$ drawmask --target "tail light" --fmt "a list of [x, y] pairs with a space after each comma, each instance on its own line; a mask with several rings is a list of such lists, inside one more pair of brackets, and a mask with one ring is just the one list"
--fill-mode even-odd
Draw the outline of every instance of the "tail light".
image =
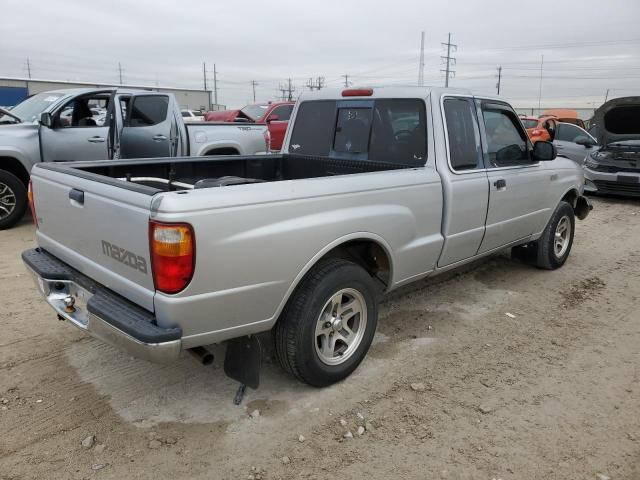
[[263, 136], [265, 143], [266, 152], [270, 152], [271, 148], [271, 134], [268, 128], [264, 131]]
[[35, 207], [33, 192], [32, 182], [30, 179], [28, 186], [28, 193], [27, 191], [28, 201], [29, 207], [31, 212], [33, 221], [36, 228], [38, 228], [38, 224], [36, 212]]
[[156, 289], [165, 293], [173, 294], [183, 290], [190, 282], [194, 272], [195, 264], [195, 238], [192, 226], [185, 223], [161, 223], [151, 221], [149, 225], [151, 260], [154, 284]]
[[361, 96], [372, 96], [373, 94], [373, 89], [371, 88], [355, 88], [351, 89], [346, 89], [342, 91], [342, 96], [344, 97]]

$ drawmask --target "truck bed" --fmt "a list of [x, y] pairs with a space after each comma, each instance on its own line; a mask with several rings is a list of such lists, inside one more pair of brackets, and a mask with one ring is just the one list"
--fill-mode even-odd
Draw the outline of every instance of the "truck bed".
[[39, 168], [54, 170], [152, 195], [161, 192], [200, 188], [222, 187], [235, 185], [312, 178], [390, 170], [414, 168], [413, 166], [393, 163], [288, 154], [271, 154], [271, 155], [196, 157], [162, 158], [108, 161], [40, 164]]

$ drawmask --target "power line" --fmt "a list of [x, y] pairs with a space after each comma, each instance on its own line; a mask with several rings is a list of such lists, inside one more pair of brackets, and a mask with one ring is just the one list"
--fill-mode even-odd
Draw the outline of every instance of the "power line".
[[456, 64], [456, 59], [453, 57], [451, 57], [452, 50], [453, 48], [453, 52], [457, 51], [457, 45], [451, 43], [451, 32], [448, 35], [448, 43], [442, 43], [442, 47], [447, 46], [447, 52], [446, 56], [441, 56], [441, 59], [446, 62], [446, 70], [441, 70], [441, 72], [445, 72], [445, 87], [449, 86], [449, 76], [455, 76], [455, 71], [451, 71], [451, 66]]

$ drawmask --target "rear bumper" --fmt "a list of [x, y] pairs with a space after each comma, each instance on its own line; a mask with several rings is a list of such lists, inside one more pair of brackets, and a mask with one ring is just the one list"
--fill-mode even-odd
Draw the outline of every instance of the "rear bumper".
[[87, 277], [42, 249], [33, 249], [22, 252], [22, 258], [28, 271], [33, 275], [37, 288], [58, 315], [92, 336], [116, 347], [135, 357], [157, 363], [169, 363], [179, 356], [182, 346], [182, 331], [179, 327], [163, 328], [156, 325], [154, 315]]
[[597, 171], [584, 167], [585, 187], [586, 192], [607, 194], [631, 196], [640, 196], [640, 172], [625, 172], [613, 173]]

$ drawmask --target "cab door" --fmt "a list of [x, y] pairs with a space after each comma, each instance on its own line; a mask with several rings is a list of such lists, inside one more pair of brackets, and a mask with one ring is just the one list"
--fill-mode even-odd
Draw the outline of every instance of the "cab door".
[[120, 102], [123, 113], [123, 125], [119, 134], [119, 152], [120, 158], [146, 158], [175, 156], [177, 141], [177, 127], [176, 120], [173, 114], [174, 110], [173, 101], [169, 95], [156, 93], [148, 93], [132, 94], [128, 99]]
[[483, 253], [529, 237], [548, 215], [548, 203], [545, 199], [551, 179], [548, 172], [540, 163], [532, 160], [532, 146], [515, 112], [506, 104], [494, 101], [479, 101], [479, 110], [480, 128], [483, 141], [483, 154], [489, 185], [489, 202], [486, 223], [486, 232], [478, 253]]
[[485, 226], [489, 195], [489, 185], [483, 162], [480, 136], [474, 100], [471, 96], [448, 96], [443, 98], [441, 106], [445, 125], [448, 170], [447, 175], [442, 175], [445, 200], [445, 213], [443, 223], [444, 245], [438, 263], [438, 267], [443, 267], [475, 256], [485, 234]]
[[112, 92], [95, 92], [90, 94], [77, 96], [58, 108], [52, 115], [53, 122], [51, 127], [41, 126], [40, 131], [40, 140], [43, 161], [83, 161], [108, 159], [107, 139], [109, 130], [108, 121], [101, 125], [97, 122], [97, 117], [92, 109], [92, 105], [106, 104]]

